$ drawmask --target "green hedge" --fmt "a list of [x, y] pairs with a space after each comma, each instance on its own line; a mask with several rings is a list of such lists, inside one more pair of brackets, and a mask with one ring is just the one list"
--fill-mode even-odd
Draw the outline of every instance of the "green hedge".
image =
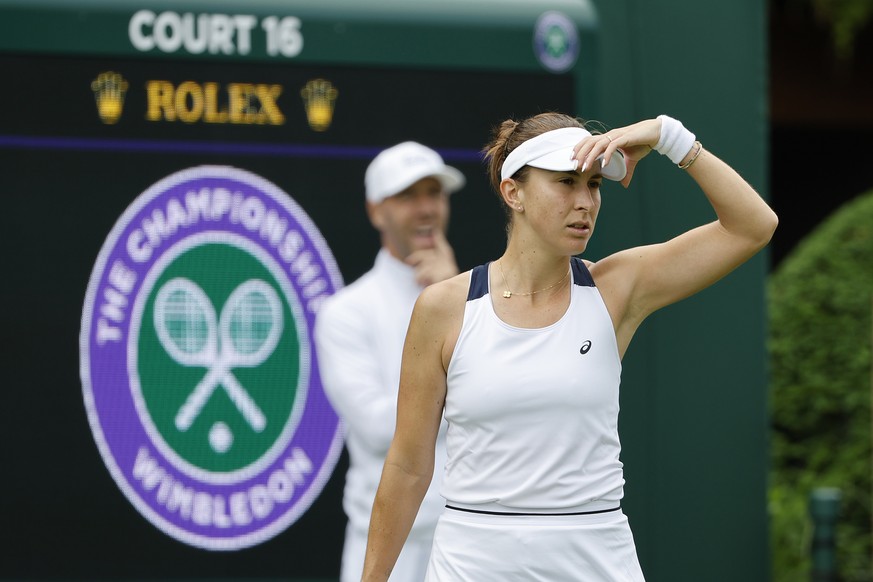
[[810, 541], [812, 524], [808, 516], [808, 496], [814, 487], [836, 487], [842, 491], [842, 510], [837, 531], [838, 564], [842, 581], [873, 581], [871, 570], [871, 361], [873, 285], [873, 190], [844, 205], [817, 228], [783, 262], [769, 280], [769, 346], [771, 367], [772, 471], [769, 495], [771, 523], [771, 544], [774, 582], [794, 582], [810, 580]]

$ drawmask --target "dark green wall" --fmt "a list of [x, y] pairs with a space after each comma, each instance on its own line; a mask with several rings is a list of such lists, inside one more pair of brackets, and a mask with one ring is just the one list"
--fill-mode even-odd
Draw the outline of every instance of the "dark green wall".
[[[624, 359], [621, 425], [627, 481], [625, 506], [638, 541], [642, 561], [649, 582], [725, 582], [769, 580], [766, 504], [767, 428], [764, 291], [766, 253], [762, 253], [720, 282], [691, 299], [663, 310], [644, 324]], [[595, 114], [613, 126], [664, 113], [682, 120], [708, 149], [735, 167], [766, 198], [768, 157], [765, 10], [762, 0], [737, 0], [733, 2], [669, 0], [596, 0], [601, 26], [598, 87], [601, 107]], [[599, 256], [630, 244], [662, 241], [715, 216], [692, 180], [655, 153], [642, 164], [629, 191], [616, 190], [605, 197], [594, 250]]]

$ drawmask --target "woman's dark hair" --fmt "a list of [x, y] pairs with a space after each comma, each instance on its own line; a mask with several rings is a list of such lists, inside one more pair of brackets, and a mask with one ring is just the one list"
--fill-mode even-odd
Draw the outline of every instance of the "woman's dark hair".
[[[501, 168], [508, 154], [522, 143], [534, 137], [552, 130], [570, 127], [584, 127], [584, 121], [565, 114], [554, 112], [546, 112], [518, 121], [508, 119], [493, 128], [491, 141], [483, 148], [482, 152], [487, 163], [490, 182], [499, 197], [499, 187], [501, 180]], [[528, 166], [524, 166], [512, 176], [516, 181], [525, 182]]]

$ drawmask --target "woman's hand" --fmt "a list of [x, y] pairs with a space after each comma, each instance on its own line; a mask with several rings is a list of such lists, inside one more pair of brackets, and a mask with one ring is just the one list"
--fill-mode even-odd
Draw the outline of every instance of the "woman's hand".
[[627, 173], [621, 184], [627, 188], [630, 184], [636, 164], [652, 151], [660, 139], [661, 121], [657, 119], [649, 119], [627, 126], [614, 129], [599, 135], [594, 135], [579, 142], [574, 148], [574, 157], [578, 162], [578, 168], [591, 168], [599, 156], [603, 154], [603, 166], [607, 164], [617, 149], [623, 153], [626, 161]]

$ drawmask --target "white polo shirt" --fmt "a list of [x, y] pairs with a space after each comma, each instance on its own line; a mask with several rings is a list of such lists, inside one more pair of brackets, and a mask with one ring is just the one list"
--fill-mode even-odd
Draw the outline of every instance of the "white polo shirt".
[[[377, 255], [374, 268], [327, 300], [317, 315], [315, 338], [325, 392], [345, 425], [350, 464], [346, 477], [343, 505], [352, 529], [365, 537], [369, 526], [369, 518], [384, 461], [394, 433], [402, 349], [414, 304], [422, 289], [415, 280], [414, 269], [382, 249]], [[439, 492], [442, 470], [445, 464], [444, 421], [437, 444], [434, 480], [426, 494], [409, 537], [430, 537], [445, 503]]]

